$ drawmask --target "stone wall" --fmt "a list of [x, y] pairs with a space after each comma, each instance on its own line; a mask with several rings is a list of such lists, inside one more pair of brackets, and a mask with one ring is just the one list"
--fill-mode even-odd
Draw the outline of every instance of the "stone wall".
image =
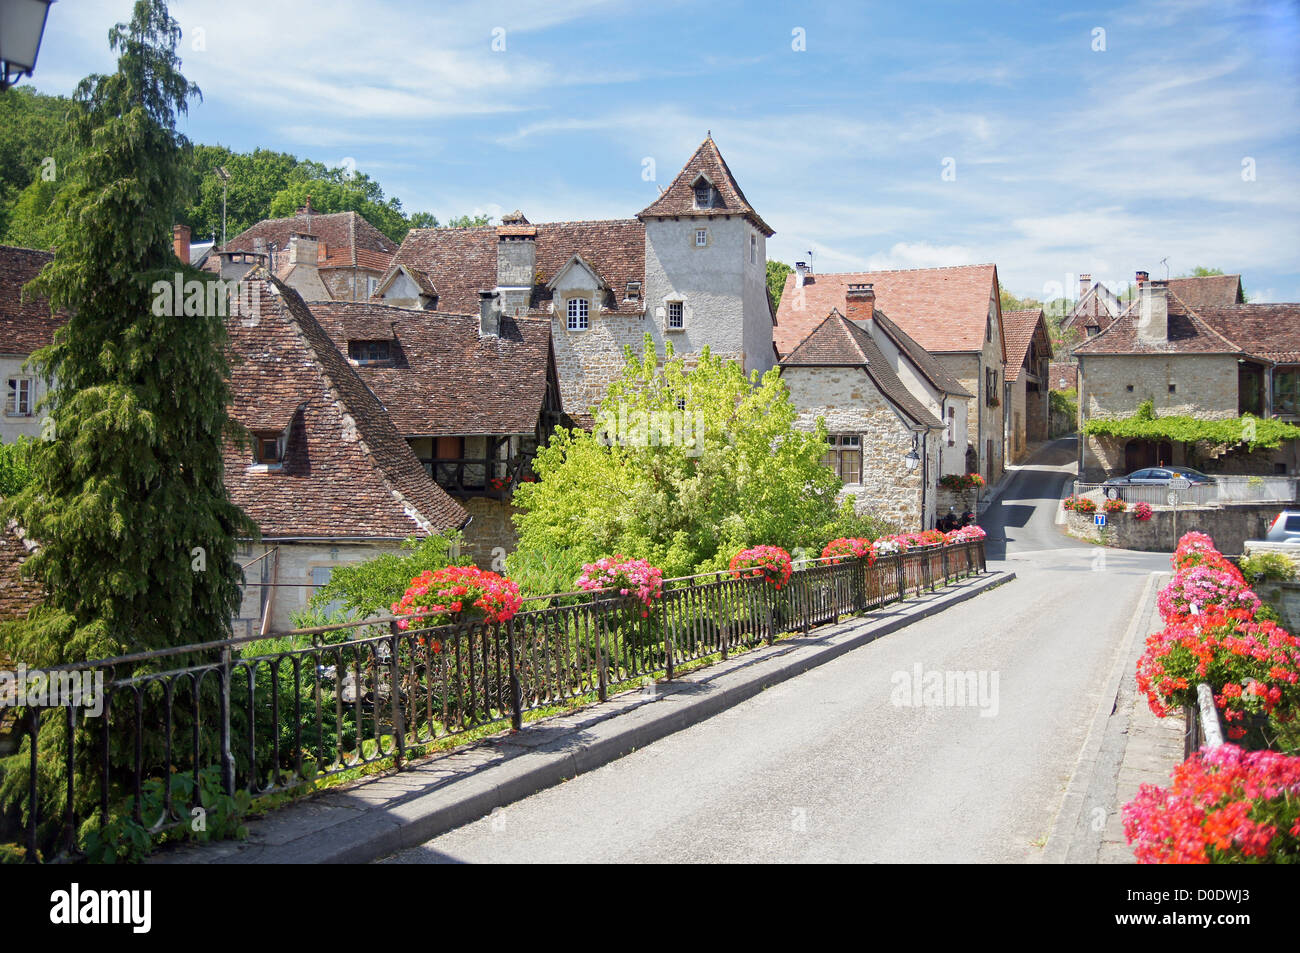
[[1102, 542], [1119, 548], [1155, 552], [1173, 552], [1180, 537], [1187, 532], [1198, 531], [1211, 535], [1221, 552], [1231, 555], [1243, 553], [1247, 540], [1260, 539], [1285, 505], [1280, 503], [1260, 504], [1251, 503], [1201, 507], [1155, 508], [1151, 520], [1139, 521], [1134, 518], [1131, 510], [1109, 516], [1106, 532], [1100, 533], [1094, 523], [1094, 516], [1066, 512], [1066, 526], [1072, 535], [1093, 542]]
[[1238, 416], [1238, 366], [1235, 357], [1228, 355], [1173, 355], [1151, 356], [1123, 355], [1095, 355], [1082, 358], [1080, 369], [1080, 403], [1087, 418], [1127, 416], [1135, 412], [1143, 401], [1151, 400], [1157, 416], [1192, 415], [1207, 419], [1219, 419]]
[[23, 617], [40, 601], [40, 584], [21, 575], [21, 567], [36, 547], [15, 525], [0, 526], [0, 623]]
[[520, 510], [508, 501], [481, 497], [459, 500], [472, 517], [471, 522], [464, 532], [465, 540], [464, 550], [474, 561], [479, 568], [501, 572], [503, 564], [502, 560], [518, 546], [518, 538], [512, 517]]
[[[809, 431], [815, 428], [817, 417], [824, 417], [829, 433], [861, 436], [863, 459], [861, 483], [845, 485], [844, 494], [853, 498], [859, 512], [869, 512], [907, 531], [925, 528], [933, 523], [935, 492], [924, 493], [924, 467], [908, 472], [904, 458], [913, 445], [911, 431], [862, 369], [811, 367], [784, 367], [783, 375], [798, 413], [795, 426]], [[926, 441], [926, 452], [931, 461], [930, 480], [937, 480], [938, 434]]]

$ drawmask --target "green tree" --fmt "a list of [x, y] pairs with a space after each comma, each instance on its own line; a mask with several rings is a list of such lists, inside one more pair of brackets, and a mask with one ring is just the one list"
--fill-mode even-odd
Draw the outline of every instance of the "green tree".
[[172, 281], [179, 267], [171, 251], [170, 228], [188, 190], [187, 140], [176, 131], [176, 118], [200, 92], [179, 72], [179, 28], [160, 1], [137, 0], [130, 22], [110, 30], [110, 45], [119, 55], [117, 73], [89, 76], [77, 86], [69, 127], [75, 150], [57, 200], [68, 213], [55, 258], [32, 284], [70, 319], [33, 358], [42, 373], [57, 382], [47, 401], [55, 438], [35, 445], [32, 481], [3, 507], [42, 545], [27, 565], [46, 590], [45, 603], [28, 620], [8, 626], [3, 639], [12, 656], [32, 664], [46, 665], [227, 637], [239, 597], [240, 574], [235, 561], [235, 538], [256, 530], [228, 497], [223, 483], [222, 445], [236, 431], [229, 418], [224, 319], [219, 315], [171, 317], [153, 313], [153, 281]]
[[[65, 116], [71, 103], [65, 98], [38, 94], [28, 86], [17, 86], [0, 93], [0, 235], [6, 243], [46, 248], [44, 216], [48, 215], [53, 186], [68, 157], [68, 150], [63, 133]], [[22, 197], [26, 197], [25, 219], [19, 232], [11, 233], [9, 219], [12, 208]], [[31, 190], [36, 184], [44, 187], [38, 190]], [[34, 221], [33, 213], [41, 217]]]
[[1031, 297], [1019, 298], [1004, 288], [1000, 288], [1000, 300], [1002, 312], [1021, 310], [1030, 310], [1042, 307], [1042, 302]]
[[413, 229], [420, 228], [436, 228], [440, 227], [439, 221], [433, 213], [425, 211], [419, 211], [411, 214], [407, 219], [409, 227]]
[[492, 217], [488, 215], [476, 215], [472, 216], [467, 214], [465, 215], [457, 216], [449, 220], [446, 227], [453, 228], [465, 228], [484, 227], [492, 224]]
[[[794, 429], [796, 413], [778, 369], [748, 380], [739, 365], [704, 352], [690, 371], [669, 349], [666, 361], [660, 361], [647, 334], [642, 358], [627, 353], [628, 363], [598, 409], [596, 431], [559, 429], [533, 462], [540, 482], [520, 484], [515, 493], [519, 547], [508, 559], [509, 574], [534, 594], [569, 590], [582, 563], [616, 553], [646, 559], [672, 576], [724, 567], [733, 553], [747, 545], [766, 543], [789, 548], [823, 546], [825, 533], [841, 516], [834, 499], [842, 484], [821, 461], [827, 449], [824, 425], [813, 432]], [[655, 444], [652, 431], [675, 426], [677, 434]]]
[[766, 264], [766, 281], [768, 294], [773, 313], [777, 312], [787, 277], [794, 269], [789, 265], [780, 261], [769, 259]]

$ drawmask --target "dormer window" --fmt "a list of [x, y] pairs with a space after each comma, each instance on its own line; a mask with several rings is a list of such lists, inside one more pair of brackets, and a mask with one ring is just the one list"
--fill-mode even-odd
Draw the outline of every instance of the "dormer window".
[[283, 463], [284, 453], [284, 436], [283, 432], [259, 431], [254, 434], [254, 463], [265, 465], [279, 465]]
[[391, 359], [390, 340], [360, 340], [358, 341], [349, 341], [348, 348], [350, 359], [361, 365], [379, 364], [387, 362]]
[[639, 300], [641, 295], [641, 281], [628, 281], [626, 291], [626, 300], [633, 301]]
[[697, 209], [707, 209], [712, 207], [713, 203], [713, 188], [707, 181], [701, 180], [694, 185], [694, 204]]
[[585, 298], [571, 298], [567, 304], [567, 330], [572, 331], [583, 331], [589, 329], [589, 301]]

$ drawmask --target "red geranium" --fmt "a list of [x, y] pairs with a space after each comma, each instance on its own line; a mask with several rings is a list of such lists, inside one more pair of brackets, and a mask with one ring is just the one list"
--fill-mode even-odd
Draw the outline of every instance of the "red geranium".
[[523, 603], [517, 584], [495, 573], [470, 566], [450, 566], [439, 570], [427, 570], [414, 578], [400, 601], [392, 604], [393, 615], [409, 617], [398, 620], [398, 628], [408, 629], [412, 621], [419, 621], [423, 627], [448, 624], [481, 614], [484, 622], [499, 623], [507, 621], [515, 615]]
[[746, 577], [764, 578], [778, 590], [782, 589], [788, 582], [792, 574], [792, 562], [790, 554], [782, 548], [768, 545], [760, 545], [739, 552], [730, 559], [729, 569], [735, 578]]

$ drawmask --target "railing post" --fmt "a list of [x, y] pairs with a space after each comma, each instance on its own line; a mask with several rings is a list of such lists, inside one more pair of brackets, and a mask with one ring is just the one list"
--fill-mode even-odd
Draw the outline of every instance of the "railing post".
[[511, 721], [513, 729], [517, 731], [522, 728], [522, 701], [521, 686], [517, 666], [514, 631], [514, 622], [513, 618], [506, 623], [507, 655], [511, 697]]
[[391, 636], [390, 657], [390, 673], [392, 705], [392, 717], [396, 748], [395, 755], [395, 768], [400, 771], [403, 767], [404, 749], [404, 715], [401, 699], [400, 668], [398, 651], [399, 647], [399, 629], [395, 620], [389, 623]]
[[593, 611], [596, 615], [598, 698], [602, 702], [607, 700], [607, 680], [605, 642], [605, 637], [607, 630], [605, 625], [604, 612], [600, 607], [597, 594], [593, 593], [592, 602]]
[[896, 570], [898, 597], [899, 602], [906, 600], [906, 588], [905, 571], [904, 562], [905, 554], [901, 549], [896, 555]]
[[231, 747], [231, 682], [232, 668], [230, 647], [226, 646], [222, 650], [222, 660], [220, 680], [219, 727], [219, 736], [222, 786], [226, 796], [233, 796], [235, 792], [235, 770]]
[[950, 581], [949, 563], [948, 546], [944, 544], [941, 548], [944, 579], [944, 587], [946, 588]]
[[666, 599], [659, 602], [660, 613], [666, 617], [663, 626], [665, 637], [666, 665], [666, 680], [671, 681], [674, 676], [675, 659], [674, 661], [675, 640], [677, 633], [677, 626], [676, 615], [668, 609], [670, 599]]
[[776, 590], [765, 582], [763, 603], [765, 612], [766, 638], [768, 645], [774, 644], [775, 638], [774, 603], [777, 597]]

